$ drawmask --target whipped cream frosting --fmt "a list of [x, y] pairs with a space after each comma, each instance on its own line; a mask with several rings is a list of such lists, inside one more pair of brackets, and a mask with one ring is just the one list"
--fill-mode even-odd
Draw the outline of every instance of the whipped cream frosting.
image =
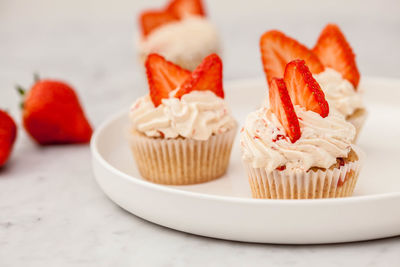
[[130, 117], [133, 128], [142, 133], [150, 137], [154, 137], [175, 138], [179, 136], [199, 140], [206, 140], [213, 134], [219, 134], [236, 127], [236, 123], [230, 112], [224, 100], [210, 91], [194, 91], [184, 95], [180, 99], [172, 97], [178, 89], [170, 93], [170, 98], [162, 100], [162, 104], [157, 107], [155, 107], [149, 95], [144, 96], [135, 101], [130, 110]]
[[179, 21], [170, 23], [157, 28], [144, 38], [140, 39], [138, 46], [142, 59], [145, 60], [146, 56], [151, 53], [157, 53], [162, 55], [168, 60], [176, 63], [187, 69], [192, 70], [201, 62], [203, 58], [212, 53], [217, 53], [219, 50], [219, 42], [217, 32], [215, 28], [206, 18], [197, 16], [189, 16]]
[[318, 74], [314, 74], [313, 76], [319, 84], [325, 95], [330, 107], [338, 110], [342, 114], [346, 117], [354, 113], [358, 108], [364, 108], [362, 98], [362, 93], [360, 89], [355, 90], [354, 86], [348, 80], [344, 79], [340, 73], [330, 68], [326, 68], [324, 72]]
[[301, 131], [301, 137], [295, 143], [291, 143], [278, 119], [272, 111], [265, 106], [256, 111], [249, 114], [241, 133], [241, 143], [243, 160], [252, 164], [253, 168], [266, 168], [268, 172], [285, 165], [286, 169], [306, 171], [313, 167], [328, 168], [336, 163], [336, 158], [341, 157], [346, 157], [351, 149], [351, 145], [355, 135], [355, 127], [350, 123], [346, 122], [344, 116], [335, 110], [331, 110], [329, 115], [323, 119], [318, 113], [311, 111], [307, 111], [303, 108], [296, 105], [295, 110], [299, 120]]

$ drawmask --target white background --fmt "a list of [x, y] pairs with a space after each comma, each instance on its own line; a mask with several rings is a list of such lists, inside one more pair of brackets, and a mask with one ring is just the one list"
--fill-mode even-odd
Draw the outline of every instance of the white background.
[[[237, 243], [198, 237], [170, 230], [144, 221], [123, 211], [108, 200], [94, 182], [90, 166], [89, 146], [36, 147], [20, 129], [15, 151], [7, 167], [0, 172], [0, 266], [184, 266], [400, 266], [400, 238], [359, 243], [316, 246], [285, 246]], [[16, 82], [29, 88], [33, 72], [39, 72], [41, 76], [66, 80], [76, 88], [92, 123], [96, 126], [109, 115], [129, 105], [136, 97], [145, 93], [148, 89], [141, 68], [137, 62], [134, 38], [137, 33], [137, 14], [144, 8], [161, 6], [165, 0], [144, 1], [122, 0], [107, 1], [71, 0], [0, 0], [0, 107], [8, 109], [19, 123], [18, 97], [14, 89]], [[311, 47], [327, 22], [338, 23], [353, 46], [362, 75], [400, 78], [400, 0], [380, 1], [320, 1], [316, 0], [292, 1], [215, 1], [208, 0], [207, 7], [209, 16], [219, 29], [223, 43], [224, 73], [226, 80], [263, 76], [258, 49], [258, 38], [264, 31], [275, 28], [283, 31]]]

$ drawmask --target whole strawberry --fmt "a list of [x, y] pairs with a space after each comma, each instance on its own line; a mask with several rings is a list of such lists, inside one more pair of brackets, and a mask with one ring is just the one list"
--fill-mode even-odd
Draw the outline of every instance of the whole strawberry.
[[[25, 98], [23, 102], [23, 124], [26, 130], [35, 141], [41, 145], [60, 144], [83, 143], [89, 142], [92, 134], [92, 129], [86, 117], [75, 92], [70, 86], [63, 82], [43, 79], [44, 80], [37, 80], [30, 90], [25, 94]], [[19, 89], [20, 93], [24, 91]]]
[[17, 134], [17, 127], [14, 121], [9, 115], [7, 112], [0, 110], [0, 167], [4, 166], [8, 159], [11, 153]]

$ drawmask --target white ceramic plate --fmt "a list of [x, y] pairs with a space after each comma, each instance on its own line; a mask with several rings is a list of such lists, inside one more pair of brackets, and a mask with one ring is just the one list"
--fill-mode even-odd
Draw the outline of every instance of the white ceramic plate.
[[[97, 181], [109, 198], [126, 210], [149, 221], [174, 229], [203, 236], [239, 241], [296, 244], [327, 243], [357, 241], [400, 235], [400, 177], [398, 172], [400, 161], [400, 80], [370, 78], [363, 80], [361, 86], [365, 91], [366, 102], [369, 112], [369, 116], [358, 143], [368, 155], [353, 197], [338, 199], [306, 200], [262, 200], [252, 199], [246, 177], [241, 163], [238, 142], [234, 146], [228, 171], [222, 178], [212, 182], [189, 186], [164, 186], [150, 183], [140, 177], [129, 148], [126, 135], [129, 122], [127, 110], [110, 118], [98, 128], [92, 139], [93, 168]], [[246, 114], [260, 106], [266, 90], [265, 80], [261, 79], [226, 83], [225, 88], [227, 99], [237, 120], [242, 124]]]

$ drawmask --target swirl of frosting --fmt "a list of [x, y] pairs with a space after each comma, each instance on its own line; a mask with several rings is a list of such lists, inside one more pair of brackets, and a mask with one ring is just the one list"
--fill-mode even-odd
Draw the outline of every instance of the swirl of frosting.
[[157, 107], [155, 107], [149, 95], [139, 98], [132, 106], [130, 110], [130, 117], [133, 128], [146, 135], [152, 137], [177, 138], [178, 136], [200, 140], [206, 140], [213, 134], [219, 134], [227, 131], [235, 127], [236, 123], [229, 110], [224, 100], [210, 91], [194, 91], [184, 95], [181, 99], [172, 97], [176, 91], [170, 93], [170, 98], [162, 100], [162, 104]]
[[317, 74], [312, 75], [320, 85], [330, 106], [331, 107], [336, 109], [342, 114], [346, 117], [354, 113], [355, 109], [363, 108], [362, 94], [359, 90], [355, 90], [354, 86], [347, 80], [343, 78], [340, 73], [330, 68], [326, 68], [324, 72]]
[[351, 149], [352, 141], [355, 135], [355, 129], [353, 125], [345, 121], [344, 117], [339, 112], [332, 110], [328, 116], [323, 118], [317, 113], [311, 111], [307, 111], [303, 108], [296, 105], [295, 110], [299, 120], [301, 131], [301, 137], [294, 144], [287, 138], [284, 130], [278, 119], [272, 111], [265, 107], [249, 114], [246, 120], [245, 125], [241, 132], [241, 144], [244, 161], [251, 163], [253, 168], [265, 168], [269, 171], [272, 171], [279, 167], [285, 166], [287, 169], [307, 171], [312, 167], [328, 168], [336, 163], [336, 158], [341, 157], [346, 157]]
[[179, 21], [170, 23], [157, 28], [144, 38], [140, 39], [138, 46], [143, 60], [149, 53], [157, 53], [162, 55], [168, 60], [179, 64], [183, 67], [192, 70], [200, 63], [203, 58], [212, 53], [215, 53], [219, 51], [219, 44], [217, 32], [215, 28], [206, 18], [195, 16], [190, 16]]

